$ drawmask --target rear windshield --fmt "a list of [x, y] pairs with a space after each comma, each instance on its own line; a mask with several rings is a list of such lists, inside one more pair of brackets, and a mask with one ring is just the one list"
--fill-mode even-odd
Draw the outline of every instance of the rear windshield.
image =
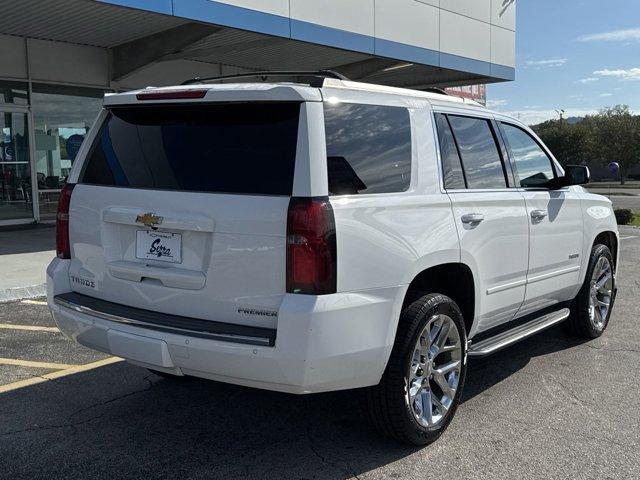
[[300, 107], [298, 103], [253, 104], [238, 104], [183, 106], [141, 106], [111, 109], [89, 153], [81, 179], [82, 183], [109, 186], [224, 193], [273, 195], [291, 195], [292, 191]]

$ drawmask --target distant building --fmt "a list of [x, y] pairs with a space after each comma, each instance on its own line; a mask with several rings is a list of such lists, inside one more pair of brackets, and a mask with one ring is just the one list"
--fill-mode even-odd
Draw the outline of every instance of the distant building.
[[449, 87], [445, 89], [446, 92], [452, 95], [471, 99], [477, 101], [486, 107], [486, 85], [482, 84], [477, 85], [463, 86]]

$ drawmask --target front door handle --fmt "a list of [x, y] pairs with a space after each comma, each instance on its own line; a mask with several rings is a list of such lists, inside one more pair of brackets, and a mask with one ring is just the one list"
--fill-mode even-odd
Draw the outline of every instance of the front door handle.
[[479, 213], [469, 213], [471, 214], [466, 214], [461, 217], [461, 219], [462, 223], [469, 224], [473, 225], [478, 224], [484, 220], [484, 215]]
[[548, 214], [547, 210], [532, 210], [531, 212], [531, 216], [533, 220], [537, 221], [541, 221], [548, 216]]

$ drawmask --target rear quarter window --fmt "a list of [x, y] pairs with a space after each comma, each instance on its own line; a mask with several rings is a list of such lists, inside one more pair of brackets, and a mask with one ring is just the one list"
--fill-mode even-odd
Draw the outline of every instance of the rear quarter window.
[[329, 191], [331, 195], [388, 193], [405, 191], [410, 187], [412, 148], [410, 117], [407, 108], [358, 104], [340, 103], [336, 104], [326, 103], [324, 108], [325, 112], [325, 129], [326, 133]]
[[292, 195], [300, 107], [298, 103], [264, 104], [249, 104], [137, 106], [112, 109], [100, 130], [87, 158], [80, 183], [108, 186], [240, 194]]

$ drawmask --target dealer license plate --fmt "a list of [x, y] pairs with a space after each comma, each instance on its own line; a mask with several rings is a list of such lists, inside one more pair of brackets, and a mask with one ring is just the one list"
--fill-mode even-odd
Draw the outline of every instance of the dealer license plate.
[[136, 234], [136, 257], [139, 259], [154, 260], [172, 263], [182, 263], [181, 253], [182, 234], [143, 230], [138, 230]]

